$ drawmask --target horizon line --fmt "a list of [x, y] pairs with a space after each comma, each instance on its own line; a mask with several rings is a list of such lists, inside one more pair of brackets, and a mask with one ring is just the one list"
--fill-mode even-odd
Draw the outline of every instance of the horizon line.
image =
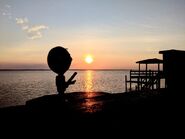
[[[53, 71], [50, 69], [46, 69], [42, 68], [34, 69], [31, 68], [30, 70], [30, 68], [26, 69], [22, 68], [18, 69], [20, 68], [13, 68], [15, 69], [9, 68], [11, 69], [8, 68], [6, 69], [0, 69], [0, 71]], [[129, 70], [131, 69], [128, 69], [124, 68], [126, 69], [119, 68], [121, 69], [114, 68], [112, 69], [69, 69], [69, 71], [85, 71], [89, 70], [96, 71], [118, 71]]]

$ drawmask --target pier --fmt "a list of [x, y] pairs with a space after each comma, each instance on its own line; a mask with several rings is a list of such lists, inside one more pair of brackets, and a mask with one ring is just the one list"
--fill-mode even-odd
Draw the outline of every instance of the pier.
[[[130, 75], [129, 80], [126, 75], [125, 78], [125, 82], [126, 92], [133, 91], [138, 91], [149, 90], [160, 89], [161, 87], [161, 79], [164, 79], [163, 71], [160, 69], [161, 65], [162, 63], [163, 65], [163, 60], [157, 59], [158, 58], [154, 58], [152, 59], [148, 59], [135, 62], [139, 64], [139, 66], [138, 70], [130, 70]], [[149, 64], [155, 66], [157, 65], [157, 70], [152, 70], [148, 68], [148, 66]], [[141, 65], [145, 65], [145, 70], [141, 70]]]

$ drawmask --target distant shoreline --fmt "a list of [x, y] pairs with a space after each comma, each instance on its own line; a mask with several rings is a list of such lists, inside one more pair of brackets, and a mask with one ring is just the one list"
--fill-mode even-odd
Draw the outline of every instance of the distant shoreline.
[[[69, 71], [86, 71], [90, 70], [95, 71], [127, 71], [131, 69], [69, 69]], [[0, 69], [0, 71], [52, 71], [49, 69]]]

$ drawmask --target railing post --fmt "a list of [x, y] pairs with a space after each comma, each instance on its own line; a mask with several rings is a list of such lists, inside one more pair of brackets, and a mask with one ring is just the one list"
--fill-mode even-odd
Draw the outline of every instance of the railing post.
[[130, 71], [130, 92], [131, 90], [131, 69]]
[[140, 67], [140, 62], [139, 65], [139, 71], [138, 84], [138, 92], [140, 90], [141, 86], [141, 81], [140, 83], [141, 79], [140, 72], [141, 68]]
[[152, 73], [152, 78], [151, 76], [152, 80], [152, 90], [154, 90], [154, 78], [155, 74], [153, 70]]
[[127, 93], [127, 75], [125, 75], [125, 90]]

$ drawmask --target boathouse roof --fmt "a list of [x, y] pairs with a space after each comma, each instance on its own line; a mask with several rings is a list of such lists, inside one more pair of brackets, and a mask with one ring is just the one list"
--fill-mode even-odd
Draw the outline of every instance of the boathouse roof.
[[185, 52], [184, 50], [180, 50], [170, 49], [172, 50], [167, 50], [159, 51], [159, 54], [174, 53], [179, 53], [177, 54], [182, 53], [184, 54]]
[[162, 64], [163, 62], [163, 60], [155, 58], [151, 59], [147, 59], [139, 61], [135, 62], [137, 63], [142, 64]]

